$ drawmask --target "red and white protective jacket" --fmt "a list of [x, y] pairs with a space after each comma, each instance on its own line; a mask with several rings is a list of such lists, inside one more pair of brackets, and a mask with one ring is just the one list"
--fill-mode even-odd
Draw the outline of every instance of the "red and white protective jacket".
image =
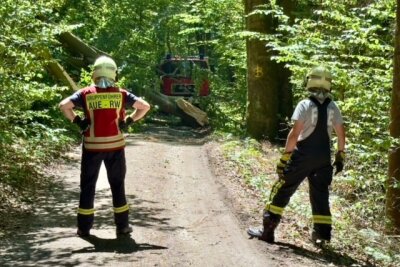
[[81, 106], [84, 110], [86, 119], [87, 117], [90, 121], [90, 127], [84, 134], [83, 142], [86, 150], [99, 152], [112, 151], [122, 149], [125, 147], [125, 140], [123, 135], [118, 126], [120, 121], [125, 119], [125, 106], [127, 103], [132, 106], [137, 97], [125, 90], [115, 87], [110, 87], [106, 89], [100, 89], [94, 86], [90, 86], [82, 89], [75, 93], [71, 98], [75, 105]]

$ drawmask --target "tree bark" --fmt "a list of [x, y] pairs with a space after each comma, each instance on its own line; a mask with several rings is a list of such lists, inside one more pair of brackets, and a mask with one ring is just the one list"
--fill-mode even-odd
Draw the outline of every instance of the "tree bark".
[[[255, 38], [247, 39], [247, 80], [248, 92], [247, 97], [248, 103], [246, 120], [248, 133], [253, 137], [257, 139], [264, 139], [275, 140], [278, 135], [279, 123], [291, 114], [293, 107], [289, 80], [290, 72], [282, 65], [272, 60], [273, 52], [266, 48], [267, 42]], [[272, 34], [275, 30], [275, 22], [271, 16], [261, 15], [255, 15], [247, 16], [246, 21], [246, 29], [252, 32], [264, 34]], [[270, 1], [264, 0], [245, 0], [245, 14], [247, 15], [256, 9], [258, 6], [267, 4]], [[287, 5], [288, 1], [282, 1]]]
[[206, 113], [200, 109], [194, 106], [189, 102], [185, 100], [181, 97], [174, 97], [165, 95], [154, 89], [147, 89], [143, 91], [143, 96], [151, 102], [156, 104], [160, 110], [166, 113], [174, 115], [180, 117], [185, 124], [189, 126], [196, 127], [208, 125], [209, 123], [208, 117]]
[[97, 57], [101, 55], [104, 55], [111, 56], [107, 54], [107, 53], [100, 50], [87, 44], [80, 39], [80, 38], [73, 34], [69, 32], [62, 32], [58, 37], [58, 39], [68, 52], [73, 56], [82, 58], [83, 61], [86, 65], [93, 64]]
[[67, 86], [73, 90], [75, 91], [79, 89], [75, 82], [73, 80], [64, 68], [52, 57], [50, 52], [48, 50], [44, 50], [40, 52], [40, 55], [48, 62], [46, 66], [45, 66], [47, 70], [56, 80], [61, 82], [62, 84]]
[[[389, 155], [389, 164], [386, 199], [386, 215], [388, 220], [387, 229], [388, 233], [396, 234], [400, 234], [400, 160], [400, 148], [398, 142], [396, 142]], [[400, 136], [400, 77], [398, 74], [400, 71], [400, 0], [397, 0], [396, 15], [396, 29], [395, 36], [394, 67], [393, 84], [391, 104], [391, 112], [390, 135], [394, 138], [398, 140]]]

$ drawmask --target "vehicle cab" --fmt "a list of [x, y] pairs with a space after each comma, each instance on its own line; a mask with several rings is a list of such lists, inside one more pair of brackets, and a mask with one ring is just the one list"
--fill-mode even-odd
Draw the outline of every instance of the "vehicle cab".
[[185, 97], [200, 96], [208, 96], [210, 92], [208, 76], [209, 68], [208, 59], [202, 56], [198, 57], [173, 57], [168, 54], [158, 68], [158, 73], [160, 74], [161, 84], [161, 92], [166, 95], [171, 96], [181, 96]]

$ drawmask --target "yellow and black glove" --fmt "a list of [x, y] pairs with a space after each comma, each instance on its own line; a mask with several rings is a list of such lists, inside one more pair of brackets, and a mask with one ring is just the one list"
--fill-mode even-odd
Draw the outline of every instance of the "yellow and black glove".
[[345, 157], [345, 152], [340, 150], [335, 154], [335, 160], [333, 164], [333, 165], [336, 169], [335, 175], [343, 170]]
[[291, 157], [292, 153], [293, 152], [286, 152], [284, 153], [283, 153], [278, 163], [277, 164], [277, 173], [280, 179], [284, 177], [283, 171], [284, 173], [284, 170], [287, 165], [287, 164]]

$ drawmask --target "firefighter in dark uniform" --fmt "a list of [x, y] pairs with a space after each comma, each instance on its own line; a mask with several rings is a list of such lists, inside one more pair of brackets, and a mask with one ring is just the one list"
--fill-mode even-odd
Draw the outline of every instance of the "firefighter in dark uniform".
[[[95, 189], [102, 161], [106, 167], [108, 180], [111, 188], [114, 211], [114, 217], [117, 234], [128, 234], [133, 231], [128, 221], [129, 206], [126, 199], [124, 182], [126, 171], [125, 150], [125, 141], [123, 133], [131, 124], [141, 119], [149, 111], [150, 106], [147, 102], [124, 89], [118, 88], [115, 84], [117, 72], [117, 67], [113, 59], [102, 55], [95, 61], [92, 77], [94, 84], [79, 91], [61, 101], [59, 106], [65, 117], [80, 127], [83, 137], [80, 184], [80, 197], [77, 218], [78, 229], [77, 234], [81, 236], [88, 236], [93, 225], [95, 211], [94, 206]], [[76, 106], [84, 110], [84, 118], [82, 118], [73, 111]], [[136, 111], [127, 116], [125, 110], [127, 108], [132, 108]]]
[[[330, 96], [331, 84], [331, 74], [325, 67], [319, 66], [311, 70], [307, 76], [306, 87], [309, 93], [309, 98], [299, 102], [292, 116], [294, 124], [287, 137], [285, 151], [278, 162], [277, 171], [279, 178], [272, 188], [269, 202], [265, 208], [263, 216], [263, 229], [249, 228], [248, 234], [270, 243], [274, 243], [274, 232], [279, 223], [284, 210], [290, 199], [304, 179], [308, 177], [310, 199], [312, 208], [313, 224], [312, 240], [318, 244], [329, 242], [331, 238], [332, 222], [329, 201], [329, 188], [333, 175], [333, 165], [336, 169], [336, 173], [342, 171], [345, 155], [345, 131], [341, 114], [339, 109]], [[335, 130], [337, 137], [337, 150], [332, 167], [331, 159], [331, 150], [330, 143], [332, 130]]]

